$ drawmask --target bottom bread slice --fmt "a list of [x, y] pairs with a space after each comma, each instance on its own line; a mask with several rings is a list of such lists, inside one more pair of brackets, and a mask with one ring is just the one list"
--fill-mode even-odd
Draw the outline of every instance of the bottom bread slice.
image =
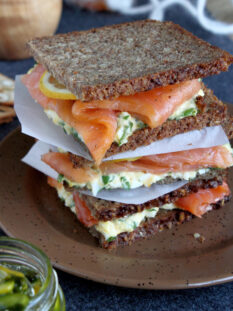
[[[96, 228], [94, 226], [89, 230], [92, 235], [98, 239], [101, 247], [110, 250], [117, 248], [119, 246], [130, 245], [134, 242], [139, 239], [143, 239], [148, 238], [165, 229], [170, 229], [175, 226], [182, 224], [191, 220], [194, 216], [189, 212], [176, 209], [174, 210], [160, 210], [156, 216], [157, 217], [147, 219], [141, 223], [139, 227], [137, 227], [134, 231], [130, 232], [125, 232], [121, 233], [113, 240], [109, 241], [105, 240], [104, 236], [94, 229]], [[225, 196], [224, 199], [220, 200], [216, 203], [211, 205], [211, 210], [218, 209], [222, 207], [230, 200], [230, 196]]]
[[[49, 185], [56, 188], [58, 195], [77, 217], [80, 222], [87, 228], [94, 237], [98, 238], [101, 247], [108, 249], [112, 249], [122, 245], [129, 245], [136, 240], [140, 238], [146, 238], [166, 228], [170, 228], [174, 225], [180, 224], [196, 216], [200, 217], [210, 210], [223, 206], [230, 198], [230, 190], [226, 182], [226, 170], [216, 178], [216, 176], [211, 179], [206, 179], [190, 183], [186, 188], [180, 188], [179, 191], [168, 193], [165, 198], [161, 197], [154, 201], [154, 205], [145, 206], [141, 209], [130, 213], [124, 216], [112, 217], [108, 220], [102, 220], [93, 213], [93, 205], [91, 209], [88, 200], [88, 196], [80, 194], [77, 190], [72, 192], [67, 191], [63, 185], [55, 180], [49, 177], [48, 180]], [[105, 201], [112, 205], [114, 203], [110, 201]], [[118, 208], [122, 205], [119, 203]]]

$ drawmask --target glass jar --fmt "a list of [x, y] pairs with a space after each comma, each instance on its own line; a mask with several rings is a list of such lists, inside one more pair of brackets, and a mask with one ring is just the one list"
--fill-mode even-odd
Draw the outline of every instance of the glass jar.
[[35, 311], [33, 310], [42, 311], [65, 311], [65, 300], [63, 292], [59, 285], [57, 275], [50, 262], [49, 258], [40, 250], [36, 247], [24, 241], [7, 237], [0, 237], [0, 265], [8, 265], [12, 267], [17, 271], [26, 270], [31, 271], [36, 274], [40, 278], [41, 284], [40, 290], [36, 295], [31, 298], [29, 303], [24, 311]]

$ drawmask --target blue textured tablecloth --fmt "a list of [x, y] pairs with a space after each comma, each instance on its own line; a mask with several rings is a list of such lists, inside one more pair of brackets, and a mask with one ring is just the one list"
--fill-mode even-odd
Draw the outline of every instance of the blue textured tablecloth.
[[[57, 270], [60, 283], [64, 291], [66, 299], [68, 311], [79, 310], [99, 310], [103, 311], [118, 310], [164, 310], [168, 311], [173, 310], [233, 310], [233, 283], [215, 286], [207, 288], [172, 291], [152, 291], [121, 288], [112, 286], [105, 285], [86, 280], [58, 271]], [[69, 7], [65, 5], [58, 31], [62, 33], [75, 30], [82, 30], [109, 24], [112, 24], [140, 19], [144, 19], [147, 16], [124, 16], [114, 13], [97, 13], [85, 11]], [[233, 54], [233, 44], [229, 37], [214, 35], [202, 29], [192, 17], [179, 6], [174, 6], [167, 11], [165, 18], [179, 24], [196, 35], [224, 49]], [[216, 76], [205, 79], [205, 83], [210, 87], [221, 100], [233, 103], [233, 99], [232, 95], [233, 91], [233, 67], [229, 72]], [[20, 61], [0, 61], [0, 72], [13, 78], [17, 74], [25, 73], [35, 62], [31, 59]], [[16, 119], [11, 124], [0, 125], [0, 140], [19, 124]], [[0, 235], [4, 233], [0, 229]]]

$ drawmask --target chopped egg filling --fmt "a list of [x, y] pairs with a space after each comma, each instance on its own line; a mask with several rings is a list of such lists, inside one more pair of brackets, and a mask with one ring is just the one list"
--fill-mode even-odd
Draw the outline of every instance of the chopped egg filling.
[[73, 193], [65, 190], [66, 189], [62, 186], [63, 187], [56, 188], [59, 198], [63, 201], [65, 206], [69, 207], [72, 212], [76, 214], [75, 205], [75, 203], [73, 199]]
[[179, 172], [170, 172], [163, 174], [158, 175], [149, 173], [139, 172], [124, 172], [106, 175], [102, 175], [100, 171], [98, 176], [92, 180], [86, 183], [78, 184], [80, 183], [73, 182], [68, 179], [63, 175], [59, 175], [58, 179], [59, 183], [64, 181], [70, 186], [68, 187], [84, 188], [84, 187], [92, 191], [95, 196], [100, 190], [105, 189], [115, 189], [119, 188], [128, 189], [132, 189], [137, 188], [142, 186], [149, 187], [156, 182], [161, 181], [167, 177], [170, 177], [174, 179], [189, 180], [194, 179], [198, 174], [202, 175], [208, 172], [211, 168], [203, 168], [195, 171]]
[[146, 210], [127, 216], [121, 218], [113, 219], [110, 221], [99, 221], [97, 225], [95, 227], [96, 230], [102, 234], [105, 238], [105, 240], [109, 241], [113, 240], [113, 237], [115, 237], [121, 233], [124, 232], [131, 232], [135, 230], [136, 228], [140, 226], [141, 222], [145, 220], [147, 218], [154, 218], [160, 209], [158, 207]]
[[198, 112], [198, 109], [196, 103], [196, 98], [199, 96], [203, 97], [204, 95], [204, 93], [202, 89], [198, 91], [198, 93], [189, 100], [185, 101], [182, 105], [178, 107], [174, 113], [169, 117], [169, 120], [179, 120], [185, 117], [191, 116], [195, 116]]
[[63, 128], [64, 132], [68, 135], [72, 135], [75, 139], [84, 143], [83, 139], [79, 133], [72, 127], [61, 119], [57, 114], [55, 111], [51, 110], [47, 109], [49, 110], [44, 110], [45, 114], [46, 112], [47, 117], [53, 121], [53, 123]]

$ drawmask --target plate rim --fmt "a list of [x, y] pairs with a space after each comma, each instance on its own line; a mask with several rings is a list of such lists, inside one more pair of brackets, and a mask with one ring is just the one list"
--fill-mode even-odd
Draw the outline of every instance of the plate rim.
[[[233, 273], [231, 272], [222, 274], [217, 277], [211, 278], [192, 278], [189, 283], [184, 282], [180, 281], [173, 282], [170, 287], [165, 281], [165, 285], [159, 284], [159, 280], [152, 279], [153, 285], [148, 285], [148, 279], [142, 279], [140, 283], [144, 286], [138, 286], [133, 278], [130, 279], [121, 277], [117, 278], [120, 282], [116, 283], [116, 277], [111, 275], [104, 278], [104, 276], [95, 272], [82, 271], [73, 270], [67, 266], [62, 265], [55, 261], [51, 258], [52, 265], [56, 268], [67, 273], [89, 280], [101, 283], [120, 287], [140, 289], [153, 290], [173, 290], [182, 289], [197, 288], [211, 286], [225, 283], [233, 281]], [[18, 126], [7, 134], [0, 142], [0, 150], [6, 141], [13, 136], [18, 134], [23, 136], [27, 136], [21, 132], [21, 126]], [[11, 237], [16, 237], [14, 233], [7, 229], [7, 226], [4, 225], [0, 218], [0, 226], [5, 234]], [[40, 248], [41, 248], [39, 239], [37, 242]], [[46, 254], [50, 257], [48, 253]]]

